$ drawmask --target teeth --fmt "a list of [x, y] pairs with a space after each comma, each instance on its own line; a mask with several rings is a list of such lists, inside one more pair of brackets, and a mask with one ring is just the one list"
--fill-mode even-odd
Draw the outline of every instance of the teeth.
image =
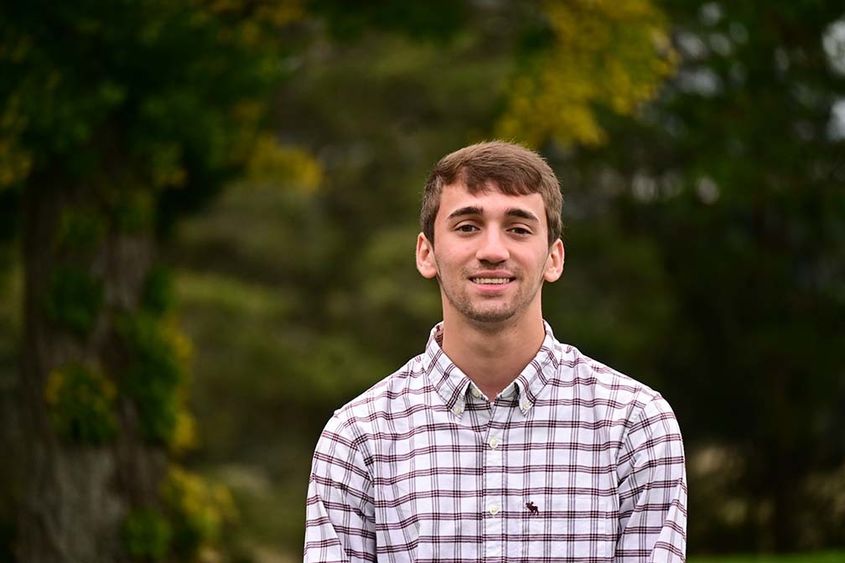
[[474, 278], [474, 282], [480, 284], [504, 284], [509, 282], [511, 280], [508, 278]]

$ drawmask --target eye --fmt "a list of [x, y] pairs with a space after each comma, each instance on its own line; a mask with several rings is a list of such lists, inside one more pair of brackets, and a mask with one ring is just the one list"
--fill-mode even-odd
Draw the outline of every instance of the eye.
[[525, 227], [517, 226], [510, 228], [511, 232], [517, 235], [522, 236], [527, 236], [532, 234], [531, 230]]
[[456, 231], [464, 233], [468, 233], [473, 232], [478, 230], [478, 227], [472, 224], [466, 223], [458, 225], [455, 229]]

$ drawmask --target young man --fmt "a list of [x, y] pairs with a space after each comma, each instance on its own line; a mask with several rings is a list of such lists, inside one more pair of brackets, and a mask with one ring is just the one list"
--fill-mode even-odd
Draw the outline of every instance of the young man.
[[308, 492], [305, 560], [316, 562], [396, 561], [684, 561], [686, 539], [686, 480], [681, 435], [671, 408], [658, 393], [557, 341], [541, 315], [542, 284], [555, 281], [563, 274], [564, 248], [560, 238], [562, 200], [558, 181], [542, 157], [522, 147], [500, 141], [469, 146], [444, 157], [433, 170], [425, 187], [416, 252], [417, 269], [424, 277], [438, 279], [444, 320], [433, 328], [425, 352], [336, 412], [324, 430], [315, 451]]

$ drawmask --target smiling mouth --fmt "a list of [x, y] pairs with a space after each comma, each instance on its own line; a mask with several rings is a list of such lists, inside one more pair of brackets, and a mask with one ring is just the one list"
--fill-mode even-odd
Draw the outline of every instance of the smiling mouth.
[[513, 278], [493, 277], [474, 277], [470, 278], [473, 283], [481, 285], [503, 285], [513, 281]]

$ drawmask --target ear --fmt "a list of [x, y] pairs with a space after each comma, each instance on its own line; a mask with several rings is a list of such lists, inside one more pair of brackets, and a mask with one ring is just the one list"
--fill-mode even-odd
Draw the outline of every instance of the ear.
[[431, 243], [422, 232], [417, 237], [416, 252], [416, 265], [419, 272], [424, 278], [431, 279], [435, 278], [437, 274], [436, 262], [434, 256], [433, 244]]
[[557, 239], [550, 248], [549, 255], [547, 259], [544, 275], [545, 282], [553, 282], [559, 279], [563, 272], [565, 253], [564, 247], [561, 239]]

